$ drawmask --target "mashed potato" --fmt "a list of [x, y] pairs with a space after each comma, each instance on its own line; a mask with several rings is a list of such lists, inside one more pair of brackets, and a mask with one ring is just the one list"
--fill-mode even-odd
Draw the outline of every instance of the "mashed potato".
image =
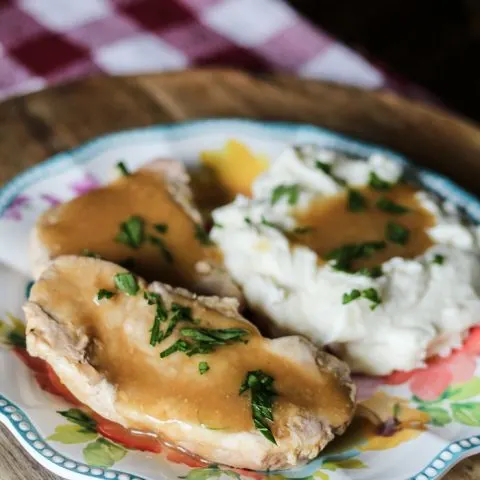
[[[211, 236], [223, 251], [227, 268], [242, 288], [251, 307], [265, 315], [281, 330], [304, 334], [319, 345], [328, 345], [348, 362], [353, 371], [381, 375], [397, 370], [409, 370], [422, 366], [426, 358], [436, 354], [445, 355], [460, 345], [469, 328], [480, 322], [480, 252], [478, 234], [474, 227], [463, 224], [456, 209], [421, 190], [391, 198], [407, 198], [408, 209], [388, 198], [403, 187], [397, 186], [403, 173], [401, 164], [377, 153], [365, 161], [312, 146], [290, 148], [272, 163], [269, 169], [254, 181], [252, 199], [240, 196], [232, 203], [213, 212], [215, 223]], [[317, 224], [305, 225], [302, 215], [315, 205], [324, 208], [325, 202], [336, 202], [327, 212], [315, 216]], [[323, 246], [319, 248], [307, 238], [313, 238]]]

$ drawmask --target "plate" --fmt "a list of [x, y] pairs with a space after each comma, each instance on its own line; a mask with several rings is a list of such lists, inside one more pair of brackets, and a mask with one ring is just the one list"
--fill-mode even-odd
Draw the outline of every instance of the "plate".
[[190, 480], [205, 480], [222, 477], [282, 480], [294, 478], [328, 480], [417, 480], [438, 479], [462, 458], [480, 451], [480, 360], [480, 328], [473, 329], [462, 349], [422, 370], [381, 378], [356, 377], [362, 404], [348, 432], [334, 442], [315, 460], [304, 466], [281, 472], [251, 472], [215, 465], [201, 464], [196, 460], [167, 448], [158, 455], [129, 450], [106, 439], [92, 428], [85, 430], [58, 413], [75, 407], [41, 389], [32, 371], [19, 358], [17, 346], [21, 344], [23, 327], [21, 309], [31, 284], [27, 251], [29, 233], [37, 217], [50, 206], [66, 201], [112, 179], [114, 165], [122, 159], [133, 170], [152, 158], [167, 157], [178, 159], [193, 167], [199, 164], [199, 158], [211, 152], [241, 162], [246, 150], [252, 155], [273, 158], [291, 143], [313, 143], [365, 157], [375, 152], [386, 153], [398, 162], [409, 165], [425, 188], [461, 207], [474, 223], [480, 222], [480, 202], [445, 177], [414, 166], [406, 158], [380, 147], [360, 142], [332, 132], [308, 125], [258, 122], [242, 120], [208, 120], [171, 125], [155, 126], [103, 136], [73, 150], [59, 154], [17, 176], [0, 191], [0, 316], [0, 419], [30, 455], [52, 472], [72, 480], [88, 479], [147, 480], [183, 478]]

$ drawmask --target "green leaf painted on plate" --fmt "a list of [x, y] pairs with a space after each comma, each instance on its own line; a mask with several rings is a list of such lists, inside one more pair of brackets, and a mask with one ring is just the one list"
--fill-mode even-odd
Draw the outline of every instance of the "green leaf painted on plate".
[[198, 468], [190, 470], [186, 476], [179, 477], [179, 478], [189, 480], [209, 480], [219, 478], [223, 472], [216, 465], [212, 465], [205, 468]]
[[360, 460], [356, 458], [348, 458], [350, 459], [340, 460], [335, 462], [338, 468], [347, 469], [356, 469], [367, 468], [367, 465], [365, 464]]
[[66, 425], [60, 425], [55, 428], [55, 432], [46, 439], [52, 441], [53, 441], [65, 444], [75, 444], [84, 443], [88, 442], [97, 438], [98, 433], [83, 429], [81, 426], [77, 425], [68, 424]]
[[86, 463], [92, 466], [104, 467], [108, 468], [113, 466], [117, 462], [124, 458], [127, 452], [125, 448], [119, 445], [115, 444], [104, 438], [100, 437], [96, 441], [89, 444], [83, 449], [83, 453]]
[[327, 470], [333, 471], [337, 470], [338, 467], [336, 462], [326, 462], [322, 464], [321, 468]]
[[461, 385], [457, 385], [451, 395], [448, 396], [449, 400], [454, 401], [469, 399], [480, 395], [480, 377], [476, 377]]
[[458, 422], [470, 426], [480, 426], [480, 403], [452, 403], [451, 406], [453, 419]]
[[418, 410], [425, 412], [429, 415], [431, 419], [429, 423], [436, 426], [443, 426], [451, 422], [452, 420], [449, 413], [446, 409], [440, 407], [430, 406], [419, 406]]
[[237, 472], [231, 470], [225, 469], [227, 470], [222, 470], [222, 473], [230, 477], [235, 479], [240, 480], [241, 477], [240, 476]]

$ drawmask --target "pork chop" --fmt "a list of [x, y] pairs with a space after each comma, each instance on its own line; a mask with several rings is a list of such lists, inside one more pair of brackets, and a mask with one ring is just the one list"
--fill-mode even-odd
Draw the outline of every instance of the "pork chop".
[[239, 314], [236, 300], [199, 296], [157, 282], [149, 286], [120, 266], [95, 258], [64, 256], [53, 261], [36, 282], [24, 307], [27, 321], [27, 346], [29, 353], [48, 362], [60, 379], [78, 400], [98, 414], [125, 427], [150, 433], [213, 462], [244, 468], [265, 470], [287, 468], [315, 457], [335, 435], [343, 433], [354, 413], [354, 387], [346, 364], [315, 347], [303, 337], [291, 336], [272, 340], [262, 337], [257, 328]]
[[66, 203], [51, 208], [40, 217], [31, 236], [30, 254], [34, 277], [38, 278], [51, 259], [61, 255], [89, 255], [126, 265], [131, 269], [148, 280], [159, 280], [200, 293], [241, 298], [241, 293], [223, 267], [222, 256], [205, 231], [201, 216], [193, 203], [188, 176], [182, 163], [171, 160], [155, 160], [133, 173], [121, 176], [109, 185], [93, 190]]

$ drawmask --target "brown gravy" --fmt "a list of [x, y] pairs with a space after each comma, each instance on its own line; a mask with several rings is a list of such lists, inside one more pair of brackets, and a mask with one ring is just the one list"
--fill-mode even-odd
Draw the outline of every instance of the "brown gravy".
[[[219, 347], [215, 352], [189, 357], [179, 351], [163, 359], [158, 354], [178, 338], [178, 325], [173, 335], [155, 347], [149, 345], [149, 331], [153, 323], [155, 307], [147, 304], [141, 292], [134, 297], [120, 293], [98, 305], [92, 300], [100, 288], [114, 290], [113, 275], [123, 269], [109, 264], [98, 265], [93, 259], [66, 257], [57, 261], [56, 274], [43, 277], [33, 287], [30, 300], [38, 303], [45, 311], [54, 313], [57, 320], [67, 331], [84, 330], [93, 342], [89, 361], [117, 387], [117, 407], [128, 417], [129, 411], [139, 411], [159, 421], [183, 421], [203, 425], [207, 428], [235, 431], [253, 430], [249, 393], [239, 396], [239, 389], [248, 371], [260, 369], [274, 377], [274, 386], [279, 394], [274, 403], [274, 416], [277, 427], [293, 408], [302, 409], [329, 420], [334, 425], [342, 425], [350, 418], [353, 408], [347, 388], [340, 385], [336, 378], [325, 370], [319, 370], [315, 364], [302, 365], [280, 356], [268, 348], [268, 340], [264, 339], [253, 325], [241, 318], [229, 317], [180, 295], [163, 295], [167, 305], [171, 301], [192, 307], [194, 318], [199, 319], [201, 327], [220, 328], [240, 327], [249, 330], [249, 342]], [[152, 424], [132, 420], [129, 427], [152, 432]], [[211, 369], [206, 374], [200, 375], [197, 368], [200, 361], [207, 361]], [[83, 397], [79, 400], [89, 405]]]
[[[150, 172], [139, 171], [125, 177], [121, 177], [110, 185], [91, 191], [86, 194], [46, 212], [41, 218], [38, 225], [38, 234], [41, 241], [52, 253], [53, 257], [68, 254], [79, 255], [86, 248], [106, 259], [118, 263], [130, 258], [134, 259], [132, 270], [149, 280], [158, 280], [189, 288], [194, 288], [195, 264], [203, 260], [217, 262], [221, 261], [221, 255], [217, 247], [203, 245], [196, 237], [195, 223], [169, 193], [162, 177]], [[121, 227], [119, 225], [133, 215], [137, 215], [145, 221], [147, 235], [154, 235], [162, 240], [173, 256], [173, 262], [169, 263], [158, 246], [145, 241], [137, 250], [114, 240]], [[155, 231], [153, 224], [168, 224], [168, 232], [161, 234]]]
[[[369, 258], [356, 260], [353, 265], [354, 269], [378, 265], [396, 256], [407, 258], [413, 258], [421, 254], [431, 246], [432, 242], [426, 231], [430, 227], [434, 225], [435, 219], [428, 211], [423, 208], [415, 196], [416, 190], [408, 185], [400, 184], [385, 192], [376, 191], [369, 188], [362, 188], [358, 189], [367, 202], [367, 209], [357, 212], [353, 212], [347, 209], [347, 193], [342, 193], [330, 198], [314, 201], [308, 209], [297, 214], [297, 222], [300, 226], [313, 227], [312, 231], [296, 235], [292, 238], [292, 242], [306, 245], [317, 253], [323, 259], [329, 252], [346, 244], [385, 240], [385, 229], [388, 222], [394, 222], [410, 230], [408, 242], [402, 245], [386, 240], [386, 248], [377, 251]], [[407, 208], [409, 212], [402, 214], [393, 214], [380, 209], [374, 204], [383, 196]]]

